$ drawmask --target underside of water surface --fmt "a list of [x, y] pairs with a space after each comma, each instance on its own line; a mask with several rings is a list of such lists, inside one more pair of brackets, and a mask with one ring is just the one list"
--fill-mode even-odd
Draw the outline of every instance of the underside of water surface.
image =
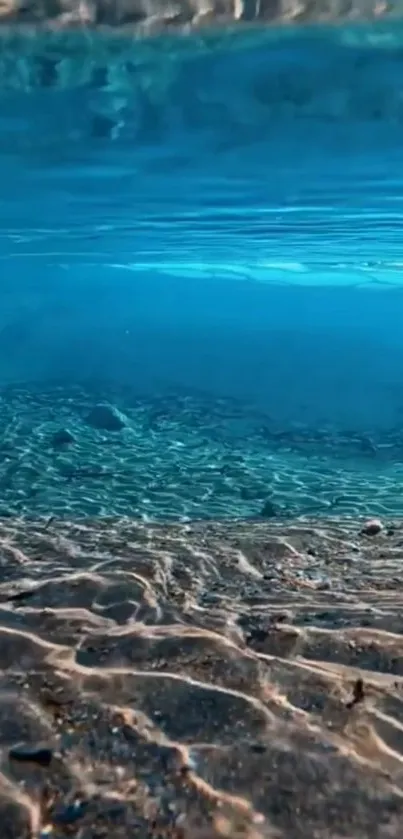
[[403, 26], [396, 22], [336, 27], [225, 30], [143, 39], [117, 33], [59, 32], [48, 33], [2, 32], [0, 63], [0, 482], [2, 515], [126, 515], [148, 519], [277, 518], [304, 515], [403, 515], [403, 252], [401, 247], [403, 214]]

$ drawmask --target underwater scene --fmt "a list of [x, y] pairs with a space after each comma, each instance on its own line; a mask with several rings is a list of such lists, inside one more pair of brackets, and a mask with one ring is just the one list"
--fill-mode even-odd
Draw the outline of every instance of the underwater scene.
[[403, 810], [403, 22], [396, 21], [339, 25], [225, 26], [139, 37], [117, 28], [0, 28], [0, 831], [4, 839], [387, 839], [400, 838]]
[[0, 255], [0, 410], [3, 434], [0, 474], [2, 514], [127, 515], [154, 520], [262, 518], [307, 514], [402, 514], [403, 443], [402, 214], [403, 164], [401, 154], [403, 28], [393, 27], [254, 31], [145, 40], [57, 35], [6, 40], [0, 67], [1, 105], [0, 164], [2, 176]]

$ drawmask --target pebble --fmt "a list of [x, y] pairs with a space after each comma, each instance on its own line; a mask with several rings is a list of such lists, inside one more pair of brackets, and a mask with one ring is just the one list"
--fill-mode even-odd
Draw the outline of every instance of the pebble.
[[266, 752], [267, 751], [267, 747], [263, 743], [255, 742], [256, 743], [251, 743], [249, 747], [251, 751], [257, 754], [262, 754]]
[[71, 444], [75, 442], [75, 439], [73, 435], [69, 430], [64, 428], [61, 428], [54, 432], [51, 438], [51, 444], [53, 448], [58, 448], [66, 446]]
[[93, 427], [101, 430], [116, 431], [122, 430], [127, 424], [127, 419], [118, 409], [111, 405], [105, 404], [98, 404], [93, 407], [87, 417], [87, 423]]
[[271, 499], [267, 499], [262, 506], [259, 516], [261, 518], [267, 519], [274, 518], [278, 515], [278, 511], [275, 505]]
[[365, 522], [361, 530], [361, 534], [369, 536], [373, 536], [377, 535], [384, 530], [382, 522], [378, 519], [370, 519]]
[[52, 749], [48, 747], [37, 747], [23, 744], [10, 748], [9, 755], [10, 759], [20, 762], [28, 762], [35, 763], [43, 767], [48, 767], [52, 761], [53, 753]]

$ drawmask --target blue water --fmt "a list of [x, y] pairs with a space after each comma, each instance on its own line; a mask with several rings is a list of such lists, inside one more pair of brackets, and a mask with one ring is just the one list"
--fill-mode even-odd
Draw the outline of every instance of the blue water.
[[[403, 251], [403, 160], [401, 152], [403, 121], [403, 26], [388, 25], [282, 30], [252, 29], [138, 41], [116, 35], [8, 36], [0, 67], [0, 420], [3, 430], [1, 478], [3, 513], [120, 514], [154, 518], [269, 517], [310, 514], [403, 514]], [[119, 433], [89, 425], [88, 411], [104, 402], [124, 414], [124, 428]], [[53, 446], [52, 437], [62, 427], [73, 435], [70, 444]]]

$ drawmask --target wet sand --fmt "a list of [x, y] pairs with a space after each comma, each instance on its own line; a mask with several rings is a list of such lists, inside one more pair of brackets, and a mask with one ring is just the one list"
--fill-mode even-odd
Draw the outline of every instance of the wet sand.
[[10, 519], [0, 521], [1, 582], [0, 587], [0, 742], [1, 746], [0, 817], [2, 837], [83, 837], [87, 839], [145, 837], [212, 839], [219, 837], [281, 837], [285, 839], [399, 837], [403, 820], [403, 522], [386, 522], [378, 535], [364, 535], [359, 519], [297, 520], [292, 522], [172, 525], [147, 525], [124, 519], [62, 521]]

